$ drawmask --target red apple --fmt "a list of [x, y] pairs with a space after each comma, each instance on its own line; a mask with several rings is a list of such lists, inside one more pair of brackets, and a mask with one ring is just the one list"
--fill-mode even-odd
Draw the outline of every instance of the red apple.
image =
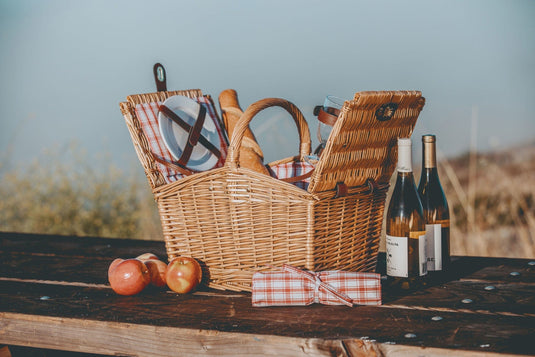
[[158, 287], [162, 287], [166, 286], [166, 276], [167, 264], [159, 260], [154, 259], [150, 259], [143, 262], [149, 270], [151, 285]]
[[155, 254], [151, 253], [145, 253], [136, 257], [136, 259], [138, 259], [144, 262], [147, 260], [157, 260], [159, 259]]
[[137, 259], [127, 259], [120, 262], [116, 263], [115, 267], [109, 272], [108, 276], [109, 282], [112, 288], [117, 294], [124, 295], [133, 295], [142, 291], [150, 282], [150, 274], [148, 269], [144, 263]]
[[120, 258], [115, 258], [117, 259], [113, 260], [108, 269], [108, 277], [109, 277], [111, 272], [117, 265], [123, 261], [125, 260]]
[[195, 259], [188, 257], [175, 257], [169, 262], [166, 273], [166, 281], [169, 288], [178, 293], [187, 293], [193, 290], [202, 280], [202, 270], [200, 264]]

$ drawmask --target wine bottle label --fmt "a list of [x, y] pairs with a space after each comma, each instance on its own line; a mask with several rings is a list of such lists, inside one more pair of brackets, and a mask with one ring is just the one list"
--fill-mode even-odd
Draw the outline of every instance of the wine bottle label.
[[419, 276], [423, 276], [427, 274], [427, 270], [426, 247], [426, 231], [409, 231], [409, 238], [412, 239], [418, 240], [417, 248], [418, 250], [418, 258]]
[[426, 224], [426, 233], [425, 237], [426, 243], [427, 269], [429, 271], [438, 271], [442, 270], [442, 245], [441, 224]]
[[411, 148], [412, 143], [410, 139], [406, 138], [398, 138], [398, 151], [397, 172], [412, 172], [412, 157]]
[[422, 236], [421, 234], [418, 240], [419, 240], [419, 275], [422, 276], [426, 275], [428, 270], [427, 268], [426, 249], [426, 237], [425, 232]]
[[427, 269], [426, 248], [426, 231], [412, 231], [408, 233], [411, 239], [418, 239], [418, 257], [419, 275], [422, 276], [427, 274]]
[[395, 277], [408, 277], [408, 237], [398, 237], [394, 236], [386, 235], [386, 249], [387, 271], [387, 275]]

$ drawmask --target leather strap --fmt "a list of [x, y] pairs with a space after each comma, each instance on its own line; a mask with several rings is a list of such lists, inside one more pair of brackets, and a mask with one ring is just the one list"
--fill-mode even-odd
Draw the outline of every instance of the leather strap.
[[161, 157], [153, 153], [152, 153], [155, 160], [157, 162], [169, 168], [179, 172], [184, 175], [187, 176], [191, 175], [197, 172], [197, 171], [189, 169], [186, 168], [173, 163], [168, 161]]
[[156, 63], [153, 68], [153, 72], [156, 85], [157, 89], [158, 92], [163, 91], [167, 91], [166, 80], [166, 73], [164, 67], [160, 63]]
[[290, 183], [294, 183], [297, 182], [302, 181], [312, 176], [313, 173], [315, 169], [312, 169], [312, 170], [305, 174], [288, 178], [283, 178], [279, 180]]
[[[336, 184], [336, 193], [335, 198], [348, 196], [349, 192], [349, 188], [345, 183], [341, 182], [340, 182]], [[372, 178], [368, 178], [365, 184], [368, 186], [369, 190], [369, 194], [372, 194], [375, 190], [379, 189], [379, 186], [376, 181]]]
[[348, 195], [348, 187], [345, 183], [341, 182], [340, 182], [336, 184], [336, 194], [335, 198], [342, 197], [344, 197]]
[[185, 166], [188, 162], [190, 158], [193, 148], [198, 142], [201, 135], [201, 130], [204, 124], [205, 119], [206, 115], [206, 109], [201, 105], [197, 119], [194, 124], [189, 131], [187, 141], [181, 156], [179, 160], [178, 159], [178, 164]]
[[334, 126], [334, 125], [337, 120], [340, 113], [340, 110], [331, 107], [325, 108], [321, 107], [319, 110], [318, 116], [318, 120], [323, 123], [330, 126]]
[[[166, 106], [162, 104], [158, 109], [163, 113], [169, 118], [183, 129], [188, 132], [188, 140], [185, 147], [184, 152], [190, 143], [194, 143], [193, 146], [197, 144], [197, 142], [203, 145], [207, 149], [211, 152], [219, 159], [221, 155], [220, 151], [211, 143], [203, 136], [200, 133], [202, 126], [198, 127], [197, 125], [200, 118], [204, 122], [206, 111], [202, 105], [200, 105], [199, 117], [193, 127], [188, 124], [179, 116]], [[185, 166], [187, 163], [187, 161], [179, 163]]]

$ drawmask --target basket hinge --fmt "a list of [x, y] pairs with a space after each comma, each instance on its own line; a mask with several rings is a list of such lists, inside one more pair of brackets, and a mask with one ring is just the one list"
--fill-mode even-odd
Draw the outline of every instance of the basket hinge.
[[348, 195], [348, 187], [345, 183], [341, 182], [340, 182], [336, 184], [336, 194], [335, 198], [342, 197], [344, 197]]

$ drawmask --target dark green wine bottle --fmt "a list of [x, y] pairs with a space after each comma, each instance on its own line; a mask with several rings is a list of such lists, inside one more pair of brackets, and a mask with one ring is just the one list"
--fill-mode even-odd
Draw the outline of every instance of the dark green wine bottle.
[[436, 155], [436, 139], [435, 135], [424, 135], [422, 138], [423, 149], [422, 154], [422, 170], [418, 190], [423, 207], [424, 217], [426, 224], [426, 244], [427, 268], [431, 276], [436, 272], [443, 272], [447, 270], [450, 264], [450, 220], [448, 203], [439, 179], [437, 168]]

